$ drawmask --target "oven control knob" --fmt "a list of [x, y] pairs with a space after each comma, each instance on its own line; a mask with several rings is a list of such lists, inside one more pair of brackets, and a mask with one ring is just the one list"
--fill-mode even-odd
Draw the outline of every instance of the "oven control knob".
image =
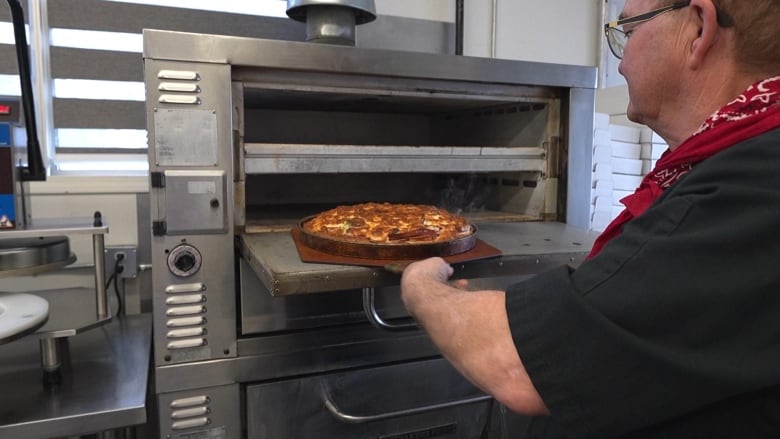
[[200, 252], [193, 246], [187, 244], [183, 244], [172, 249], [168, 256], [168, 266], [170, 271], [175, 275], [179, 277], [188, 277], [193, 275], [200, 269], [202, 262], [202, 258]]

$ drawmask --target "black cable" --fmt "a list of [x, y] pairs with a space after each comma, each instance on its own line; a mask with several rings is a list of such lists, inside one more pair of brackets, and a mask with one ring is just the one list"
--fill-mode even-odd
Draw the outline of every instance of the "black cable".
[[124, 270], [124, 266], [122, 263], [124, 256], [123, 254], [117, 254], [115, 261], [114, 272], [116, 276], [114, 280], [114, 289], [116, 296], [118, 304], [117, 312], [117, 316], [121, 315], [123, 311], [123, 302], [119, 290], [118, 286], [119, 282], [119, 276]]
[[105, 288], [108, 291], [113, 281], [114, 285], [114, 289], [117, 300], [118, 305], [117, 310], [115, 315], [118, 316], [122, 314], [123, 308], [123, 304], [120, 293], [118, 288], [118, 284], [119, 274], [121, 274], [124, 268], [121, 263], [123, 259], [123, 255], [119, 254], [115, 260], [114, 267], [111, 274], [106, 283]]
[[118, 304], [117, 312], [117, 316], [118, 316], [122, 315], [123, 311], [123, 301], [122, 301], [118, 286], [119, 282], [118, 281], [119, 277], [114, 280], [114, 289]]

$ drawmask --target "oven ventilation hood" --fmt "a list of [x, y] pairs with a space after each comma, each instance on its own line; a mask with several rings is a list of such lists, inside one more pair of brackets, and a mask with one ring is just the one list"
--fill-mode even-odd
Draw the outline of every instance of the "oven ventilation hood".
[[288, 0], [286, 13], [292, 19], [306, 23], [306, 41], [351, 46], [355, 46], [355, 26], [373, 21], [376, 17], [374, 0]]

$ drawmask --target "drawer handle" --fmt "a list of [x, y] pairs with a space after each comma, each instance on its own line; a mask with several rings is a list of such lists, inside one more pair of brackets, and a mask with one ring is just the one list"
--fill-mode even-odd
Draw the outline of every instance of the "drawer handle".
[[324, 397], [324, 404], [328, 411], [337, 419], [345, 423], [354, 424], [359, 424], [379, 421], [421, 414], [447, 408], [478, 403], [491, 400], [492, 396], [484, 395], [452, 401], [407, 409], [371, 415], [355, 415], [346, 413], [341, 410], [332, 399], [326, 389]]
[[411, 323], [401, 323], [395, 324], [388, 322], [381, 317], [375, 307], [375, 293], [374, 288], [368, 287], [363, 288], [363, 309], [369, 321], [377, 328], [389, 331], [406, 331], [419, 329], [418, 325], [412, 321]]

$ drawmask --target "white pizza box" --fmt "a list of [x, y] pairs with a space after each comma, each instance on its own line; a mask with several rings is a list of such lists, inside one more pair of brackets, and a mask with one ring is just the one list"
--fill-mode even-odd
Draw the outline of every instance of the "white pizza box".
[[647, 174], [655, 168], [657, 161], [658, 160], [642, 160], [642, 171], [643, 175]]
[[664, 144], [650, 143], [641, 143], [640, 156], [639, 158], [644, 159], [650, 159], [655, 160], [659, 159], [664, 152], [668, 149], [668, 145]]
[[593, 205], [593, 212], [611, 212], [613, 204], [613, 200], [612, 200], [611, 196], [596, 196]]
[[608, 145], [611, 141], [609, 129], [594, 129], [594, 136], [593, 141], [594, 145]]
[[594, 129], [598, 130], [602, 130], [609, 131], [610, 115], [606, 113], [600, 113], [596, 112], [594, 116]]
[[612, 198], [612, 192], [603, 190], [597, 192], [596, 189], [591, 189], [590, 194], [590, 211], [593, 212], [593, 210], [596, 205], [596, 199], [601, 198]]
[[666, 141], [653, 131], [649, 128], [645, 127], [641, 129], [639, 143], [649, 143], [662, 144], [666, 144]]
[[613, 189], [620, 190], [634, 190], [638, 187], [641, 182], [642, 178], [641, 176], [628, 175], [618, 174], [613, 174], [612, 179], [613, 185]]
[[598, 231], [603, 231], [606, 227], [612, 220], [611, 213], [609, 212], [594, 212], [591, 217], [591, 229]]
[[621, 205], [620, 200], [634, 193], [634, 190], [613, 190], [612, 193], [613, 205]]
[[640, 127], [611, 124], [609, 127], [610, 135], [611, 140], [612, 140], [630, 143], [639, 143], [640, 133]]
[[609, 179], [601, 180], [594, 180], [592, 188], [595, 194], [600, 195], [609, 196], [614, 189], [613, 181], [611, 175]]
[[632, 143], [613, 140], [610, 144], [612, 151], [612, 157], [626, 158], [631, 159], [640, 159], [641, 153], [641, 145], [638, 143]]
[[610, 179], [613, 173], [613, 169], [611, 163], [598, 163], [594, 165], [593, 180], [606, 180]]
[[613, 219], [617, 217], [625, 208], [625, 206], [621, 205], [620, 206], [614, 205], [612, 207], [611, 216]]
[[611, 163], [612, 154], [612, 150], [611, 145], [604, 146], [603, 144], [598, 146], [594, 147], [593, 156], [593, 164], [604, 163]]
[[633, 159], [613, 157], [611, 162], [612, 172], [616, 174], [637, 175], [642, 175], [642, 168], [643, 162], [639, 159]]
[[597, 197], [611, 197], [613, 192], [611, 180], [604, 180], [600, 182], [596, 182], [595, 186], [591, 191], [591, 197], [590, 201], [591, 205], [594, 205]]

